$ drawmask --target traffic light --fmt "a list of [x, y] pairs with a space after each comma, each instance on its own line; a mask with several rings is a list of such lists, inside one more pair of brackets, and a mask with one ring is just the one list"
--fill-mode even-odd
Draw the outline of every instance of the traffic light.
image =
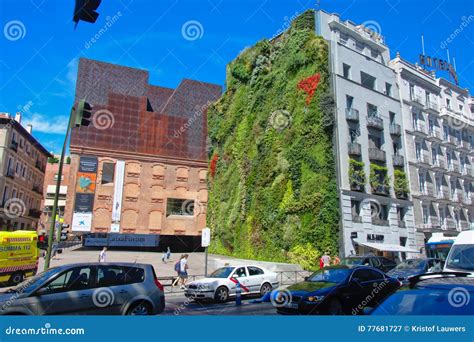
[[79, 21], [83, 21], [91, 23], [95, 23], [99, 15], [100, 14], [96, 11], [100, 4], [102, 0], [75, 0], [75, 7], [73, 17], [73, 21], [76, 23], [75, 26], [76, 27]]
[[75, 121], [74, 125], [77, 127], [84, 126], [89, 126], [91, 120], [92, 114], [92, 106], [87, 102], [83, 99], [78, 102], [77, 106], [74, 111], [75, 113]]

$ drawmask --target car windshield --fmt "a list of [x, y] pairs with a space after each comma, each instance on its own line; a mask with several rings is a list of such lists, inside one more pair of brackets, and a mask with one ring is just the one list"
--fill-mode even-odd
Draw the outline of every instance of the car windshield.
[[[464, 300], [462, 305], [452, 305], [452, 301], [449, 290], [437, 289], [428, 288], [430, 289], [406, 290], [402, 290], [394, 294], [388, 298], [371, 313], [373, 315], [470, 315], [474, 310], [474, 301]], [[470, 293], [471, 298], [474, 293]]]
[[341, 268], [336, 268], [332, 269], [324, 269], [317, 271], [311, 275], [308, 279], [308, 281], [315, 282], [324, 282], [341, 283], [345, 281], [348, 277], [351, 272], [351, 269]]
[[223, 267], [216, 270], [208, 276], [211, 278], [226, 278], [231, 274], [234, 269], [234, 267]]
[[358, 265], [362, 265], [362, 263], [364, 260], [364, 258], [344, 258], [343, 260], [342, 258], [341, 264], [344, 265], [353, 266]]
[[409, 260], [405, 260], [407, 261], [403, 262], [396, 266], [395, 270], [408, 269], [418, 269], [420, 270], [424, 268], [425, 266], [425, 260], [413, 259]]
[[474, 271], [474, 245], [453, 245], [447, 259], [446, 263], [446, 267], [451, 269], [463, 271]]
[[40, 286], [44, 281], [48, 279], [56, 273], [58, 269], [56, 266], [55, 268], [51, 268], [46, 271], [40, 273], [24, 281], [13, 288], [9, 290], [9, 292], [24, 293], [30, 293], [32, 292]]

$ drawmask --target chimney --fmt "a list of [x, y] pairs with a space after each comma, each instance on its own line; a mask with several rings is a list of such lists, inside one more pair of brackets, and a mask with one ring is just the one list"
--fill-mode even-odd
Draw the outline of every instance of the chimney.
[[32, 131], [33, 127], [32, 124], [27, 124], [27, 128], [26, 129], [29, 134], [32, 135]]
[[21, 113], [19, 112], [17, 112], [15, 116], [15, 121], [17, 121], [20, 125], [21, 123]]

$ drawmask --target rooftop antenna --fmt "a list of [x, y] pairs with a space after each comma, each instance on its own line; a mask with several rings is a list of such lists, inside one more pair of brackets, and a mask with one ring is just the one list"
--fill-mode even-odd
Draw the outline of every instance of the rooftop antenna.
[[453, 57], [453, 67], [455, 72], [457, 68], [456, 69], [456, 64], [455, 57]]
[[425, 35], [421, 34], [421, 38], [422, 50], [422, 54], [425, 55], [425, 51], [424, 40], [424, 36]]
[[448, 63], [452, 63], [450, 62], [450, 58], [449, 49], [445, 50], [447, 51], [447, 57]]

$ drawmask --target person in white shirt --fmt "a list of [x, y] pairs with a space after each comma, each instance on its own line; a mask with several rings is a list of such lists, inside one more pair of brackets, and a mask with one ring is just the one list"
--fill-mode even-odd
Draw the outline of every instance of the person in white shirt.
[[321, 258], [323, 263], [323, 267], [331, 266], [330, 265], [331, 261], [331, 257], [328, 255], [329, 253], [327, 250], [326, 252]]
[[104, 249], [100, 252], [99, 257], [99, 262], [101, 263], [106, 262], [106, 254], [107, 248], [105, 247], [102, 248]]
[[188, 254], [184, 254], [183, 258], [180, 261], [179, 278], [180, 276], [181, 282], [181, 288], [183, 288], [184, 290], [187, 280], [188, 276], [187, 271], [188, 267], [187, 262]]

